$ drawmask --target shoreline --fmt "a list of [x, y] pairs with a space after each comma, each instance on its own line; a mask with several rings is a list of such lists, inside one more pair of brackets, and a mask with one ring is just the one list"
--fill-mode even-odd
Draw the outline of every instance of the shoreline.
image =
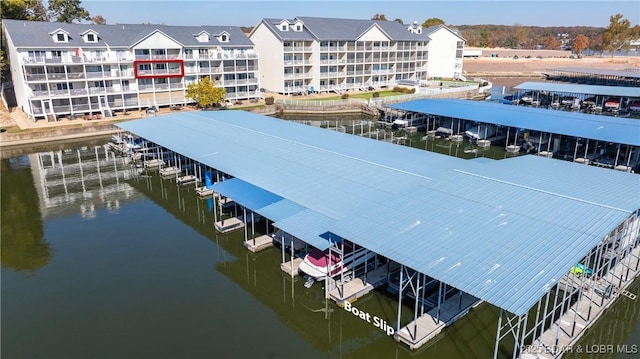
[[[518, 78], [545, 79], [544, 73], [556, 69], [566, 67], [574, 67], [603, 70], [625, 70], [640, 71], [640, 56], [609, 57], [587, 56], [580, 58], [569, 58], [570, 52], [557, 50], [517, 50], [493, 48], [476, 50], [482, 50], [482, 56], [475, 58], [463, 58], [463, 74], [467, 79], [480, 78]], [[20, 110], [14, 109], [10, 112], [0, 108], [0, 128], [7, 131], [0, 133], [0, 148], [3, 149], [48, 142], [64, 141], [71, 139], [98, 137], [116, 133], [120, 130], [112, 124], [125, 120], [130, 120], [147, 117], [143, 111], [132, 111], [131, 117], [97, 120], [101, 122], [81, 122], [77, 120], [61, 120], [54, 123], [49, 123], [42, 121], [35, 123], [29, 120]], [[318, 115], [327, 113], [322, 110]]]

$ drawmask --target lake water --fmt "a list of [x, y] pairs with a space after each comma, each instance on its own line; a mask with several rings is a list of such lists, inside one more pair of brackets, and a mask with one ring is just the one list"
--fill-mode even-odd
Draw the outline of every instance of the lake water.
[[[213, 228], [212, 203], [197, 198], [192, 188], [178, 187], [173, 180], [163, 180], [154, 174], [142, 173], [123, 159], [103, 150], [107, 138], [33, 147], [22, 150], [3, 150], [1, 162], [1, 320], [2, 358], [398, 358], [487, 358], [493, 355], [498, 309], [486, 303], [480, 305], [417, 352], [411, 352], [371, 324], [324, 300], [321, 285], [304, 288], [302, 279], [292, 280], [280, 270], [281, 251], [275, 248], [256, 254], [248, 252], [242, 245], [243, 231], [221, 236]], [[637, 344], [640, 340], [640, 303], [622, 297], [581, 341], [588, 344]], [[380, 289], [353, 303], [357, 308], [383, 319], [395, 326], [397, 298]], [[417, 134], [411, 144], [428, 149], [430, 143]], [[410, 307], [402, 308], [402, 324], [414, 316]], [[506, 343], [500, 350], [501, 356], [507, 355], [513, 345]], [[630, 291], [639, 294], [638, 282]], [[612, 353], [597, 358], [616, 358]]]

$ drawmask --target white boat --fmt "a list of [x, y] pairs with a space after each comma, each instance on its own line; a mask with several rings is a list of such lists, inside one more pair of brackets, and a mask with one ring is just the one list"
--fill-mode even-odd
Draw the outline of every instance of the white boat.
[[465, 134], [470, 140], [475, 141], [490, 138], [495, 135], [497, 131], [497, 126], [490, 124], [482, 124], [469, 129], [469, 130], [465, 131]]
[[375, 253], [359, 246], [355, 246], [348, 242], [344, 242], [344, 254], [342, 262], [340, 255], [334, 251], [328, 249], [323, 251], [315, 249], [308, 253], [299, 267], [299, 271], [309, 279], [320, 281], [324, 280], [327, 275], [333, 277], [364, 263], [368, 259], [372, 259], [375, 255]]

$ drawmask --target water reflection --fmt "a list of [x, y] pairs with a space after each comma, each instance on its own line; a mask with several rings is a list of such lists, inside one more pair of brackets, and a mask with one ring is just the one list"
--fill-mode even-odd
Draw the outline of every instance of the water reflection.
[[[212, 207], [208, 199], [199, 199], [191, 187], [177, 186], [174, 180], [163, 180], [157, 174], [141, 172], [123, 158], [106, 153], [99, 145], [84, 143], [63, 148], [41, 149], [32, 153], [17, 153], [1, 162], [3, 302], [3, 353], [9, 357], [50, 357], [53, 351], [66, 358], [107, 357], [324, 357], [359, 358], [367, 357], [424, 358], [436, 357], [481, 358], [492, 357], [497, 321], [497, 308], [485, 303], [475, 308], [418, 351], [410, 351], [368, 323], [325, 300], [322, 286], [306, 289], [301, 280], [292, 280], [279, 269], [280, 251], [275, 249], [252, 255], [244, 248], [242, 231], [220, 236], [214, 231]], [[638, 303], [622, 297], [584, 339], [590, 343], [621, 344], [637, 341]], [[405, 145], [471, 158], [492, 156], [491, 150], [439, 139], [426, 138], [423, 134], [406, 134]], [[397, 299], [382, 289], [360, 299], [354, 305], [393, 324], [397, 314]], [[28, 280], [10, 273], [41, 268], [49, 263], [40, 279]], [[413, 316], [412, 307], [403, 307], [401, 322], [406, 324]], [[511, 356], [512, 345], [506, 341], [499, 351], [499, 357]], [[359, 122], [355, 132], [368, 133], [368, 123]], [[632, 292], [638, 293], [637, 283]]]
[[0, 229], [2, 238], [1, 242], [1, 266], [18, 271], [30, 271], [35, 270], [47, 264], [51, 260], [52, 250], [50, 246], [45, 240], [43, 234], [43, 228], [39, 206], [39, 197], [33, 186], [33, 177], [27, 155], [0, 160], [1, 171], [0, 192], [1, 213]]
[[10, 155], [1, 160], [3, 174], [1, 184], [2, 222], [2, 266], [21, 271], [35, 270], [47, 264], [51, 260], [52, 250], [46, 240], [43, 232], [43, 219], [65, 215], [72, 213], [80, 213], [83, 218], [89, 220], [95, 218], [97, 209], [103, 207], [112, 212], [117, 212], [123, 202], [142, 198], [125, 181], [136, 175], [136, 168], [129, 166], [127, 159], [118, 157], [106, 150], [102, 144], [83, 145], [76, 148], [60, 149], [61, 144], [56, 144], [49, 149], [41, 147], [41, 152], [26, 153], [26, 149], [3, 151], [3, 156]]

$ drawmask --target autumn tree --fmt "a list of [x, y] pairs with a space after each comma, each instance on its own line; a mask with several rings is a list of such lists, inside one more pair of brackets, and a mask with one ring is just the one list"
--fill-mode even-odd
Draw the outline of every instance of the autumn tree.
[[94, 24], [103, 25], [107, 23], [106, 19], [102, 16], [101, 15], [97, 15], [92, 17], [91, 16], [91, 20]]
[[429, 18], [422, 23], [422, 28], [427, 28], [436, 25], [444, 25], [445, 23], [442, 19], [436, 18]]
[[49, 0], [48, 4], [48, 8], [51, 18], [54, 18], [56, 22], [72, 23], [75, 21], [90, 20], [89, 12], [81, 6], [81, 0]]
[[637, 39], [640, 35], [640, 26], [636, 25], [632, 28], [629, 20], [623, 18], [622, 14], [617, 14], [610, 17], [610, 24], [603, 34], [603, 43], [604, 49], [610, 51], [612, 58], [616, 51], [623, 49], [628, 49], [630, 45], [630, 40]]
[[560, 48], [561, 44], [555, 36], [551, 35], [549, 35], [544, 39], [543, 43], [546, 49], [551, 50], [556, 50]]
[[579, 34], [574, 40], [572, 44], [572, 48], [573, 52], [579, 55], [589, 46], [589, 39], [583, 34]]
[[375, 14], [372, 18], [371, 20], [386, 21], [388, 20], [384, 14]]
[[226, 90], [223, 88], [216, 88], [209, 77], [204, 77], [198, 82], [189, 84], [187, 88], [187, 96], [195, 101], [199, 107], [204, 108], [210, 107], [210, 106], [221, 103], [226, 98]]

